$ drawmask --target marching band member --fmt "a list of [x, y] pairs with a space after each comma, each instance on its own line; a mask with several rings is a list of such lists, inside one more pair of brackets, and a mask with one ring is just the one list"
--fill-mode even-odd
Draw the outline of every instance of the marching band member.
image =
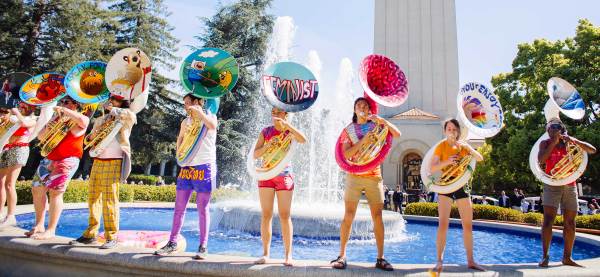
[[[563, 265], [577, 266], [581, 266], [573, 261], [571, 255], [575, 240], [575, 220], [578, 210], [578, 200], [576, 184], [575, 182], [561, 186], [552, 186], [544, 183], [542, 201], [544, 208], [544, 215], [541, 233], [542, 244], [543, 248], [542, 259], [539, 264], [540, 267], [548, 267], [549, 261], [549, 256], [548, 254], [552, 237], [552, 227], [559, 207], [563, 209], [564, 224], [563, 233], [564, 245], [564, 249], [562, 261]], [[550, 138], [540, 143], [538, 155], [538, 161], [545, 164], [545, 171], [548, 175], [554, 167], [567, 153], [566, 144], [571, 142], [582, 148], [587, 154], [592, 154], [596, 152], [596, 148], [590, 144], [579, 140], [566, 134], [566, 129], [560, 118], [552, 118], [546, 125], [546, 130]]]
[[[25, 233], [26, 236], [41, 240], [49, 239], [54, 237], [59, 218], [61, 214], [63, 206], [63, 195], [67, 187], [70, 180], [78, 168], [80, 160], [83, 154], [83, 141], [89, 122], [89, 118], [85, 115], [79, 112], [80, 104], [68, 96], [59, 101], [59, 105], [54, 108], [58, 118], [67, 117], [70, 121], [74, 123], [65, 136], [55, 148], [50, 152], [46, 158], [41, 161], [34, 178], [32, 192], [34, 205], [36, 216], [34, 227], [29, 231]], [[46, 209], [47, 193], [49, 194], [49, 219], [48, 228], [44, 230], [44, 221]], [[38, 138], [43, 138], [48, 131], [50, 125], [46, 125], [46, 127], [39, 133]]]
[[110, 249], [117, 246], [117, 239], [116, 235], [119, 229], [119, 187], [120, 183], [125, 182], [129, 172], [124, 172], [123, 167], [124, 157], [130, 155], [130, 150], [129, 135], [133, 126], [136, 122], [136, 117], [135, 113], [129, 110], [129, 101], [118, 95], [111, 95], [110, 99], [106, 103], [104, 107], [105, 113], [103, 117], [95, 120], [92, 133], [100, 131], [104, 123], [110, 120], [120, 120], [123, 124], [119, 132], [108, 144], [105, 149], [101, 149], [99, 155], [93, 158], [93, 163], [88, 184], [88, 200], [89, 214], [88, 227], [79, 238], [70, 242], [71, 245], [84, 244], [91, 244], [96, 242], [98, 234], [101, 215], [103, 219], [104, 233], [105, 242], [99, 249]]
[[17, 203], [16, 182], [22, 167], [26, 165], [29, 154], [29, 138], [36, 124], [36, 119], [33, 113], [35, 108], [23, 102], [19, 102], [18, 108], [12, 108], [3, 116], [2, 120], [6, 122], [10, 119], [10, 114], [14, 115], [20, 124], [20, 128], [15, 131], [1, 151], [0, 156], [0, 215], [6, 201], [8, 205], [6, 216], [0, 220], [0, 227], [16, 225], [15, 211]]
[[[381, 172], [381, 166], [379, 165], [373, 170], [357, 174], [352, 174], [348, 173], [346, 176], [346, 184], [344, 192], [345, 210], [344, 218], [341, 225], [340, 232], [340, 252], [338, 258], [330, 262], [333, 268], [340, 269], [345, 269], [347, 265], [346, 258], [346, 246], [350, 237], [352, 225], [356, 212], [359, 201], [363, 191], [368, 201], [374, 225], [374, 231], [377, 248], [377, 255], [376, 268], [387, 271], [392, 271], [393, 267], [384, 257], [384, 227], [382, 215], [384, 200], [384, 195], [383, 180]], [[393, 124], [378, 116], [371, 113], [372, 109], [371, 104], [367, 99], [361, 97], [354, 101], [354, 113], [351, 128], [346, 128], [343, 134], [344, 138], [342, 141], [344, 154], [347, 158], [352, 157], [364, 146], [375, 143], [372, 136], [365, 135], [379, 124], [385, 125], [389, 130], [394, 138], [400, 137], [401, 133]]]
[[[448, 194], [439, 194], [438, 203], [439, 222], [436, 241], [437, 255], [437, 263], [433, 270], [441, 274], [443, 266], [443, 260], [452, 202], [456, 201], [459, 211], [463, 229], [463, 240], [469, 268], [484, 271], [482, 267], [474, 261], [473, 254], [472, 219], [473, 218], [472, 205], [469, 192], [463, 187], [456, 191]], [[461, 132], [459, 122], [455, 119], [450, 119], [445, 121], [443, 127], [446, 138], [435, 150], [431, 163], [431, 172], [438, 172], [448, 166], [453, 164], [468, 155], [472, 155], [476, 161], [483, 161], [483, 156], [468, 144], [459, 140]]]
[[[292, 257], [292, 250], [293, 228], [290, 213], [293, 195], [294, 183], [290, 166], [288, 164], [285, 169], [277, 176], [269, 180], [259, 181], [258, 185], [259, 191], [259, 199], [261, 207], [261, 237], [263, 248], [263, 255], [259, 259], [255, 261], [255, 264], [263, 264], [269, 262], [271, 240], [272, 236], [272, 225], [273, 207], [275, 196], [277, 196], [278, 210], [281, 226], [281, 230], [284, 247], [284, 265], [289, 266], [293, 266]], [[263, 155], [267, 149], [269, 141], [283, 133], [291, 135], [293, 139], [302, 144], [306, 142], [306, 136], [287, 121], [288, 113], [280, 109], [273, 107], [271, 113], [272, 125], [263, 129], [260, 134], [253, 154], [255, 159]]]
[[211, 113], [209, 109], [203, 110], [205, 104], [205, 100], [192, 94], [188, 94], [184, 96], [184, 107], [188, 114], [187, 118], [182, 121], [180, 130], [177, 141], [177, 148], [180, 148], [183, 141], [185, 131], [190, 128], [193, 120], [201, 120], [208, 130], [205, 138], [200, 141], [201, 145], [199, 150], [195, 157], [188, 163], [182, 165], [177, 179], [176, 190], [176, 196], [172, 227], [169, 242], [163, 247], [153, 253], [156, 255], [167, 255], [177, 251], [177, 238], [181, 230], [186, 210], [187, 203], [189, 202], [192, 192], [196, 191], [196, 201], [198, 213], [200, 245], [194, 259], [205, 259], [208, 253], [207, 249], [208, 235], [210, 222], [209, 205], [212, 190], [216, 185], [216, 176], [217, 172], [216, 163], [216, 145], [217, 127], [218, 123], [216, 115]]

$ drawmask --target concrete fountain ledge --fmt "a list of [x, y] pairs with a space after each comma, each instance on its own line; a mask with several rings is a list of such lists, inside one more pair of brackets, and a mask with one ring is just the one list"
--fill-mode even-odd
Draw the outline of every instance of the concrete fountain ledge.
[[[70, 238], [60, 237], [47, 241], [37, 241], [23, 237], [23, 229], [11, 227], [0, 230], [0, 276], [84, 276], [88, 277], [103, 276], [286, 276], [430, 276], [427, 270], [433, 265], [397, 264], [392, 260], [396, 269], [393, 273], [373, 269], [373, 263], [351, 263], [346, 271], [330, 269], [328, 261], [299, 260], [294, 267], [283, 267], [280, 260], [275, 260], [278, 264], [255, 265], [251, 262], [256, 258], [219, 255], [209, 255], [207, 262], [191, 260], [193, 253], [182, 253], [167, 257], [154, 257], [151, 250], [145, 249], [121, 247], [113, 250], [101, 250], [96, 247], [75, 247], [67, 245]], [[587, 268], [574, 268], [553, 264], [549, 269], [541, 269], [534, 264], [486, 265], [488, 272], [476, 272], [468, 269], [464, 266], [447, 264], [443, 276], [600, 276], [600, 258], [579, 261]], [[507, 224], [484, 222], [476, 222], [475, 225], [495, 228], [516, 229], [528, 232], [540, 232], [537, 228], [526, 226], [518, 226]], [[173, 203], [123, 203], [122, 207], [172, 207]], [[600, 237], [583, 234], [578, 234], [578, 239], [600, 247]], [[18, 207], [18, 214], [33, 212], [32, 205]], [[86, 208], [86, 204], [67, 204], [68, 209]], [[410, 220], [436, 221], [436, 218], [410, 217]], [[554, 231], [554, 235], [561, 236], [560, 231]]]

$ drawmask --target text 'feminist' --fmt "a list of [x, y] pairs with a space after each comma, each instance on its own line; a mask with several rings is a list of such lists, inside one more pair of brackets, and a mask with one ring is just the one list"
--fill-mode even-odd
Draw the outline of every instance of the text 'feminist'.
[[294, 80], [284, 79], [274, 76], [262, 76], [263, 86], [266, 88], [272, 88], [275, 93], [276, 97], [280, 100], [286, 103], [292, 103], [299, 102], [305, 99], [313, 99], [315, 96], [315, 90], [317, 86], [317, 80], [308, 80], [296, 79]]

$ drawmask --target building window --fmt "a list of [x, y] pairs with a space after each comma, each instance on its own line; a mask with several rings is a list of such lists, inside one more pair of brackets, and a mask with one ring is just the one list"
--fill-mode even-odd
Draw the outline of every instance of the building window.
[[408, 192], [412, 192], [421, 191], [423, 187], [422, 181], [420, 175], [420, 169], [422, 161], [422, 157], [418, 154], [414, 153], [409, 153], [404, 156], [402, 163], [403, 167], [403, 182], [404, 189]]

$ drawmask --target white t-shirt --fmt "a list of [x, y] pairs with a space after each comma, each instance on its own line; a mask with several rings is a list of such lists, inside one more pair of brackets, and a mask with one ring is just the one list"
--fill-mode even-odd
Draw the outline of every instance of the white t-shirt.
[[[124, 154], [120, 144], [117, 139], [118, 133], [117, 133], [106, 147], [96, 158], [105, 159], [118, 159], [123, 158], [123, 154]], [[98, 120], [94, 123], [96, 128], [96, 124], [101, 124], [102, 124], [110, 114], [115, 115], [116, 113], [112, 111], [111, 112], [111, 113], [105, 115], [103, 119], [104, 120]], [[101, 127], [101, 125], [99, 125], [97, 128]]]
[[116, 135], [106, 147], [103, 152], [98, 155], [97, 158], [104, 159], [118, 159], [123, 158], [123, 151], [120, 144], [117, 139]]
[[[208, 129], [205, 137], [200, 141], [200, 145], [197, 153], [195, 157], [187, 163], [182, 164], [181, 166], [193, 166], [210, 163], [212, 165], [216, 164], [216, 142], [217, 132], [216, 128], [214, 129]], [[184, 125], [188, 125], [192, 123], [192, 119], [189, 115], [184, 121]], [[216, 120], [216, 116], [209, 112], [207, 112], [207, 116], [215, 120]]]

